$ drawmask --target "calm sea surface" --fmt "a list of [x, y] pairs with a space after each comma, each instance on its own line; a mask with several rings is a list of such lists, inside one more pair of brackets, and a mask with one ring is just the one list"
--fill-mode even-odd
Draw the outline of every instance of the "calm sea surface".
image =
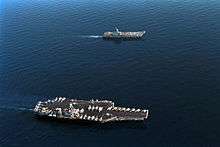
[[[0, 146], [28, 146], [70, 146], [79, 147], [88, 146], [92, 147], [105, 146], [140, 147], [181, 146], [220, 147], [220, 33], [220, 0], [214, 0], [77, 0], [0, 0]], [[119, 105], [134, 107], [142, 107], [150, 110], [150, 117], [146, 122], [105, 125], [85, 125], [36, 119], [30, 109], [40, 100], [45, 100], [56, 96], [64, 96], [74, 98], [87, 99], [96, 98], [112, 100]], [[133, 31], [146, 30], [147, 34], [141, 41], [125, 41], [119, 42], [103, 40], [100, 36], [104, 31], [112, 31], [116, 25], [121, 31]]]

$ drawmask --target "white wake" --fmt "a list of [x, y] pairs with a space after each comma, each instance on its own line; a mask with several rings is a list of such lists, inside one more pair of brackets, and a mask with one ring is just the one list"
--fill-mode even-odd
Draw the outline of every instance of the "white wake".
[[24, 107], [8, 106], [0, 106], [0, 111], [3, 110], [1, 111], [5, 110], [16, 111], [33, 111], [33, 109]]
[[100, 35], [80, 35], [77, 37], [84, 38], [102, 38], [102, 36]]

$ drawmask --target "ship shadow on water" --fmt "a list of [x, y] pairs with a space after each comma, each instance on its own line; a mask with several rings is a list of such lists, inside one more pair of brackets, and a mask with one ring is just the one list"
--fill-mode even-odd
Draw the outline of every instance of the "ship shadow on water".
[[50, 117], [45, 116], [41, 116], [35, 115], [34, 117], [36, 121], [42, 122], [45, 123], [50, 123], [54, 124], [65, 125], [65, 127], [69, 126], [73, 126], [78, 128], [79, 127], [80, 129], [85, 128], [104, 129], [117, 129], [121, 128], [128, 129], [146, 129], [147, 127], [147, 122], [145, 121], [125, 121], [111, 122], [103, 123], [92, 121], [82, 120], [78, 120], [62, 119]]

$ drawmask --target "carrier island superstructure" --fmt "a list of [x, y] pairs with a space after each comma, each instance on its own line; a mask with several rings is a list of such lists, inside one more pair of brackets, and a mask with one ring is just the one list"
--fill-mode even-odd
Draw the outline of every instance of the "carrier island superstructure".
[[52, 100], [48, 100], [43, 102], [39, 101], [35, 107], [34, 110], [35, 113], [40, 116], [44, 116], [54, 118], [65, 119], [74, 120], [91, 121], [103, 123], [115, 121], [126, 121], [131, 120], [138, 121], [142, 121], [148, 118], [148, 110], [143, 110], [134, 108], [116, 107], [114, 106], [114, 102], [106, 100], [88, 100], [90, 101], [84, 100], [70, 99], [63, 97], [56, 97], [56, 98]]

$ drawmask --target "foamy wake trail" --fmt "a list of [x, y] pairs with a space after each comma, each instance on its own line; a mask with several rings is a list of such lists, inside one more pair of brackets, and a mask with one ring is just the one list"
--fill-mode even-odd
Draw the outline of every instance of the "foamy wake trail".
[[27, 108], [18, 108], [18, 110], [23, 111], [33, 111], [33, 109]]
[[19, 107], [5, 106], [0, 106], [0, 111], [8, 110], [15, 111], [33, 111], [33, 109], [24, 107]]
[[102, 36], [100, 35], [80, 35], [77, 37], [86, 38], [102, 38]]

